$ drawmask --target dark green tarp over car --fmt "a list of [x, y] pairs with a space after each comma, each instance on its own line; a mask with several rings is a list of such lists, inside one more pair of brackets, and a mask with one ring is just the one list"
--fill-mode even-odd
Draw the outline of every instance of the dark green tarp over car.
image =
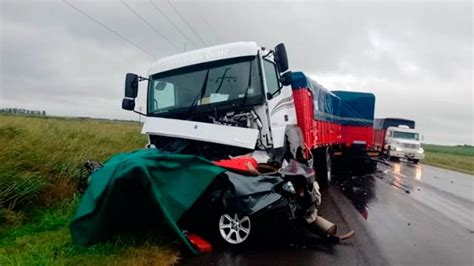
[[151, 228], [160, 224], [167, 224], [193, 253], [197, 253], [176, 223], [193, 204], [215, 178], [226, 170], [200, 157], [189, 155], [171, 154], [163, 153], [156, 149], [143, 149], [130, 153], [118, 154], [110, 158], [101, 169], [91, 175], [90, 180], [90, 185], [83, 196], [70, 227], [73, 243], [80, 246], [89, 245], [108, 240], [121, 233], [129, 233], [139, 229]]

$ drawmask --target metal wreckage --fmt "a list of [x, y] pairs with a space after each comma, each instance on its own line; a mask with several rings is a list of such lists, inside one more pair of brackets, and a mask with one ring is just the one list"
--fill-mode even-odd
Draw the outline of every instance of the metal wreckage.
[[285, 46], [281, 43], [271, 51], [252, 42], [239, 42], [201, 49], [160, 59], [150, 67], [148, 78], [127, 73], [122, 109], [134, 111], [140, 81], [148, 81], [146, 119], [142, 132], [148, 136], [147, 148], [133, 152], [115, 155], [103, 164], [89, 164], [90, 175], [88, 185], [70, 228], [74, 244], [87, 245], [111, 239], [118, 235], [161, 227], [171, 229], [192, 253], [208, 252], [213, 248], [210, 240], [232, 246], [243, 245], [262, 234], [271, 234], [273, 228], [282, 234], [294, 235], [303, 229], [335, 242], [349, 238], [355, 232], [336, 237], [337, 226], [317, 214], [321, 201], [320, 186], [325, 187], [330, 183], [333, 172], [348, 172], [352, 174], [364, 174], [374, 172], [376, 164], [373, 158], [379, 155], [372, 143], [375, 96], [369, 93], [329, 91], [303, 73], [290, 71]]

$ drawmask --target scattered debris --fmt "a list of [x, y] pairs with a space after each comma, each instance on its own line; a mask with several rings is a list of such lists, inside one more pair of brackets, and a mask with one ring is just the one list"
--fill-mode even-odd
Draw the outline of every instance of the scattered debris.
[[[274, 232], [279, 229], [284, 234], [305, 230], [326, 242], [338, 243], [354, 235], [353, 230], [337, 237], [337, 225], [318, 215], [318, 208], [321, 203], [321, 196], [313, 167], [292, 159], [276, 172], [257, 175], [257, 162], [251, 158], [241, 157], [212, 163], [197, 156], [186, 156], [165, 153], [156, 149], [144, 149], [129, 153], [116, 154], [103, 165], [91, 161], [86, 164], [86, 168], [91, 174], [89, 184], [70, 227], [73, 244], [85, 246], [109, 240], [122, 234], [131, 234], [152, 229], [165, 230], [172, 233], [175, 238], [180, 239], [187, 249], [195, 254], [212, 252], [212, 246], [208, 239], [233, 246], [244, 245], [257, 231]], [[368, 193], [355, 189], [356, 194], [366, 197]]]
[[[370, 201], [375, 197], [375, 180], [374, 175], [353, 176], [349, 177], [340, 175], [333, 177], [334, 182], [339, 186], [342, 192], [351, 200], [355, 207], [361, 214], [366, 220], [368, 216], [367, 206]], [[382, 171], [376, 171], [380, 173]]]
[[78, 191], [80, 194], [84, 194], [90, 182], [90, 177], [93, 173], [97, 171], [103, 167], [103, 164], [99, 162], [92, 160], [87, 160], [82, 166], [80, 170], [80, 173], [78, 185]]
[[329, 236], [329, 240], [334, 243], [339, 243], [353, 237], [355, 233], [353, 230], [352, 230], [347, 233], [340, 236]]
[[201, 237], [195, 234], [185, 234], [187, 238], [194, 247], [201, 253], [211, 253], [212, 251], [212, 245], [207, 241]]

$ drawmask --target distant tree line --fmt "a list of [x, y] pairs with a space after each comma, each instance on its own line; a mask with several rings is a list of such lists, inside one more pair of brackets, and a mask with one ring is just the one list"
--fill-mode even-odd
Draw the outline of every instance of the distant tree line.
[[458, 147], [465, 147], [470, 148], [474, 147], [473, 145], [465, 144], [461, 145], [455, 145]]
[[38, 116], [46, 116], [46, 111], [44, 110], [41, 111], [37, 110], [31, 110], [20, 108], [2, 108], [4, 109], [0, 109], [0, 113], [12, 114], [17, 115]]

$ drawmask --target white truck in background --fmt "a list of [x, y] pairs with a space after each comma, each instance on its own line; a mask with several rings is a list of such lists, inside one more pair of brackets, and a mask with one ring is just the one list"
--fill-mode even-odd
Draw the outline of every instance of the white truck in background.
[[411, 120], [396, 118], [386, 118], [382, 119], [376, 119], [374, 123], [374, 145], [388, 158], [397, 160], [401, 158], [404, 158], [416, 164], [425, 157], [424, 150], [421, 146], [420, 136], [419, 132], [415, 129], [415, 122]]

